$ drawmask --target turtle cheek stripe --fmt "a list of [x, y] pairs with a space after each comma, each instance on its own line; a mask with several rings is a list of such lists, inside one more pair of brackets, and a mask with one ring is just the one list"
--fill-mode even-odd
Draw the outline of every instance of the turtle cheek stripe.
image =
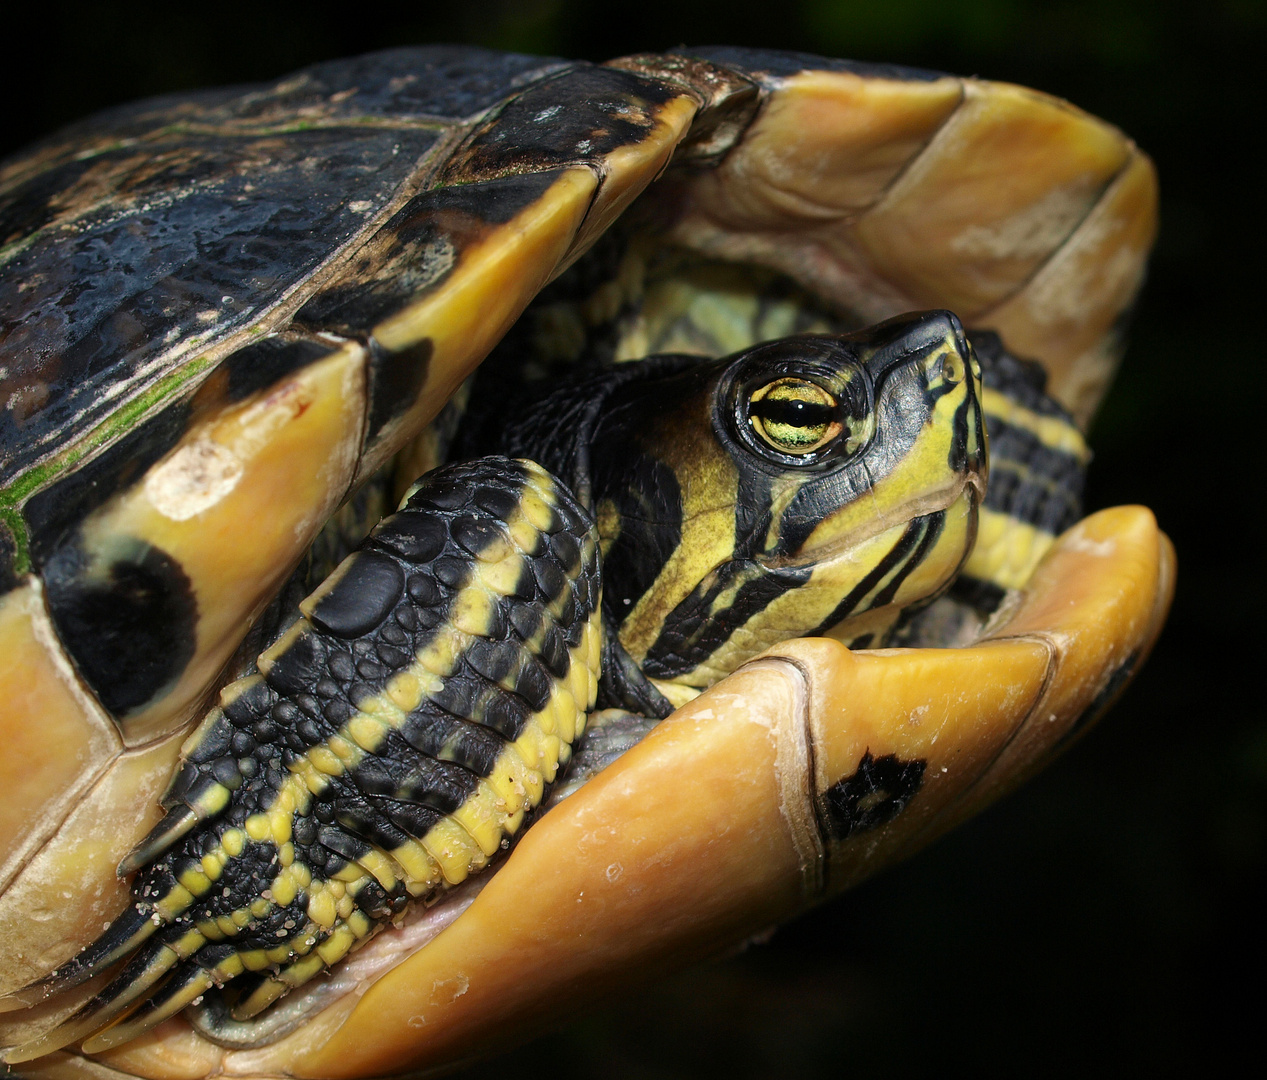
[[[101, 969], [100, 958], [141, 950], [101, 992], [59, 1027], [10, 1053], [10, 1061], [26, 1060], [88, 1035], [95, 1050], [127, 1040], [181, 1008], [199, 994], [244, 972], [273, 972], [239, 998], [231, 1011], [245, 1019], [341, 957], [399, 912], [410, 897], [424, 897], [463, 880], [507, 845], [564, 764], [594, 702], [602, 642], [597, 538], [585, 512], [539, 466], [487, 458], [432, 474], [300, 608], [306, 613], [260, 658], [260, 672], [231, 685], [186, 746], [186, 762], [168, 800], [171, 811], [128, 861], [143, 864], [134, 884], [135, 905], [93, 945], [32, 988], [49, 993], [70, 988]], [[94, 1035], [139, 1000], [129, 1017]]]

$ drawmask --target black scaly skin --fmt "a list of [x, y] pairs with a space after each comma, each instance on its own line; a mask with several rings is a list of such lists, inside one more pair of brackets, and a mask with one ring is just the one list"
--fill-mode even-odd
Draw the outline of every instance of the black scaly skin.
[[[984, 505], [1058, 536], [1081, 519], [1087, 460], [1043, 445], [1026, 429], [1008, 424], [994, 413], [987, 412], [986, 421], [991, 450], [991, 476]], [[1046, 390], [1047, 376], [1040, 363], [1015, 357], [1006, 350], [997, 334], [979, 330], [969, 335], [981, 364], [983, 385], [1001, 393], [1016, 404], [1041, 416], [1054, 418], [1076, 430], [1076, 421]]]
[[[427, 898], [445, 884], [411, 877], [382, 855], [421, 839], [474, 799], [508, 750], [577, 677], [573, 664], [598, 662], [595, 614], [602, 593], [596, 541], [588, 515], [561, 485], [531, 463], [488, 458], [435, 470], [418, 483], [400, 511], [383, 521], [333, 579], [306, 600], [302, 618], [259, 660], [262, 673], [230, 685], [195, 736], [164, 804], [169, 812], [120, 870], [139, 868], [132, 886], [135, 903], [93, 944], [33, 987], [49, 994], [74, 987], [119, 958], [132, 955], [115, 979], [62, 1026], [23, 1049], [42, 1053], [103, 1027], [139, 997], [143, 1004], [116, 1029], [130, 1037], [175, 1011], [176, 1003], [241, 972], [236, 959], [255, 951], [257, 974], [247, 970], [239, 1003], [269, 979], [342, 935], [348, 949], [392, 918], [414, 897]], [[465, 626], [449, 676], [386, 730], [380, 746], [350, 762], [328, 754], [366, 705], [443, 641], [454, 620]], [[519, 574], [500, 577], [508, 594], [464, 617], [459, 610], [481, 573], [491, 573], [498, 556]], [[311, 916], [310, 897], [342, 873], [351, 877], [334, 926], [321, 926]], [[567, 734], [537, 787], [523, 802], [530, 813], [570, 750]], [[277, 896], [288, 858], [305, 867], [312, 886]], [[287, 794], [311, 790], [313, 775], [325, 780], [304, 806], [278, 811]], [[525, 525], [524, 492], [537, 492], [536, 525]], [[280, 815], [285, 824], [258, 837], [260, 819]], [[501, 827], [502, 848], [524, 820], [522, 815]], [[327, 773], [313, 773], [312, 761], [336, 763]], [[258, 1008], [285, 991], [273, 985]], [[593, 699], [575, 702], [582, 718]]]
[[[700, 368], [701, 357], [667, 354], [614, 365], [597, 363], [569, 372], [546, 388], [504, 383], [496, 372], [472, 393], [473, 407], [461, 423], [450, 454], [457, 459], [490, 452], [530, 456], [551, 472], [561, 477], [584, 505], [592, 508], [594, 478], [590, 452], [599, 423], [611, 412], [610, 401], [625, 385]], [[674, 708], [620, 643], [613, 611], [605, 607], [602, 670], [597, 703], [599, 708], [621, 708], [649, 717], [666, 718]], [[498, 404], [504, 401], [503, 393], [513, 394], [519, 408], [509, 413]], [[657, 547], [657, 537], [650, 529], [641, 546], [650, 549]], [[620, 467], [635, 470], [643, 463], [631, 458]]]
[[[1056, 537], [1075, 524], [1083, 516], [1083, 500], [1089, 452], [1080, 457], [1043, 444], [1029, 429], [1010, 423], [987, 407], [984, 417], [990, 446], [991, 473], [983, 506]], [[1076, 433], [1079, 429], [1071, 414], [1046, 392], [1047, 374], [1040, 363], [1009, 354], [998, 335], [990, 331], [972, 331], [969, 336], [981, 366], [983, 385], [1038, 416], [1057, 420]], [[964, 574], [951, 586], [950, 595], [986, 616], [997, 610], [1007, 591], [996, 583]]]

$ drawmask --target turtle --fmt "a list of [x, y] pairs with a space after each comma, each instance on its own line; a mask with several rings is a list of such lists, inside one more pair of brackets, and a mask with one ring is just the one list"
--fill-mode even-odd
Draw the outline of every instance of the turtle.
[[[974, 590], [839, 636], [777, 643], [679, 681], [647, 639], [597, 631], [597, 556], [619, 582], [618, 484], [604, 503], [566, 486], [600, 481], [562, 439], [548, 468], [497, 455], [430, 474], [347, 561], [341, 557], [411, 477], [464, 443], [516, 454], [534, 425], [583, 424], [608, 387], [657, 387], [648, 400], [687, 400], [701, 379], [743, 390], [735, 441], [814, 467], [865, 445], [836, 407], [875, 375], [837, 384], [823, 413], [824, 377], [788, 367], [788, 355], [849, 353], [856, 372], [919, 328], [958, 386], [976, 387], [978, 357], [1013, 389], [978, 388], [996, 440], [1085, 464], [1081, 433], [1108, 381], [1155, 226], [1155, 181], [1149, 160], [1114, 128], [1035, 91], [917, 70], [758, 50], [709, 48], [590, 64], [433, 46], [321, 64], [267, 86], [216, 90], [124, 106], [62, 131], [7, 164], [1, 177], [6, 325], [3, 507], [6, 773], [2, 970], [11, 994], [71, 962], [129, 903], [115, 866], [136, 870], [218, 799], [216, 735], [296, 657], [313, 621], [345, 639], [378, 624], [373, 575], [415, 574], [408, 543], [478, 496], [491, 518], [460, 518], [485, 539], [524, 504], [562, 552], [535, 599], [583, 614], [568, 660], [571, 699], [592, 706], [600, 663], [624, 676], [613, 703], [667, 718], [649, 728], [623, 713], [595, 724], [594, 769], [501, 855], [505, 827], [469, 860], [500, 863], [427, 907], [369, 877], [382, 934], [242, 1029], [210, 1000], [109, 1050], [56, 1050], [39, 1064], [69, 1074], [98, 1052], [122, 1075], [374, 1075], [452, 1062], [492, 1048], [670, 955], [679, 963], [729, 946], [910, 852], [1018, 782], [1097, 718], [1141, 663], [1162, 625], [1173, 585], [1173, 551], [1144, 508], [1117, 508], [1067, 526], [1068, 507], [1022, 514], [985, 503], [919, 601], [932, 601], [961, 567]], [[81, 1007], [84, 996], [9, 1014], [3, 1041], [22, 1044]], [[488, 353], [461, 430], [437, 416]], [[281, 600], [336, 563], [341, 567], [286, 627]], [[516, 425], [505, 414], [528, 380], [547, 388], [545, 409]], [[580, 353], [608, 362], [601, 375], [560, 373]]]

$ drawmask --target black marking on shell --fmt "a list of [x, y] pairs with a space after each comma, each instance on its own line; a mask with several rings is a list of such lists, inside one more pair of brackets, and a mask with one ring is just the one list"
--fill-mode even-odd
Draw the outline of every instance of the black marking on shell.
[[333, 345], [302, 335], [290, 333], [269, 336], [235, 351], [223, 360], [218, 370], [227, 374], [225, 397], [230, 401], [241, 400], [253, 393], [272, 385], [281, 379], [337, 351]]
[[148, 703], [180, 675], [193, 655], [198, 607], [188, 578], [178, 564], [162, 550], [135, 539], [130, 550], [112, 558], [82, 549], [78, 536], [58, 549], [43, 567], [48, 608], [58, 634], [86, 682], [107, 709], [120, 718]]
[[868, 749], [863, 755], [855, 773], [836, 782], [817, 799], [817, 811], [824, 833], [829, 840], [840, 843], [856, 833], [876, 828], [893, 820], [903, 811], [920, 789], [926, 766], [925, 759], [904, 760], [892, 754], [875, 758]]
[[618, 69], [580, 65], [530, 87], [511, 101], [471, 137], [467, 145], [448, 162], [442, 174], [441, 183], [467, 183], [505, 174], [535, 172], [605, 155], [623, 146], [643, 142], [654, 126], [656, 108], [682, 93], [677, 87]]
[[430, 368], [433, 346], [431, 338], [425, 338], [401, 352], [392, 353], [370, 338], [369, 395], [366, 432], [364, 442], [366, 447], [372, 446], [387, 425], [414, 405], [420, 394]]
[[1097, 692], [1092, 700], [1083, 710], [1062, 738], [1058, 748], [1053, 752], [1058, 752], [1098, 721], [1130, 680], [1138, 667], [1142, 657], [1141, 650], [1136, 650], [1127, 656], [1113, 671], [1105, 683]]

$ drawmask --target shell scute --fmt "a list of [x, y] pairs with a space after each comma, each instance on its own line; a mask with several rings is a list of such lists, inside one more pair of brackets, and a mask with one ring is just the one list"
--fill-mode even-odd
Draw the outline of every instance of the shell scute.
[[548, 170], [579, 161], [602, 158], [627, 145], [641, 143], [655, 129], [658, 111], [683, 92], [678, 88], [619, 69], [585, 65], [565, 72], [526, 89], [474, 132], [469, 141], [452, 157], [440, 174], [440, 183], [464, 183], [510, 173], [518, 174]]

